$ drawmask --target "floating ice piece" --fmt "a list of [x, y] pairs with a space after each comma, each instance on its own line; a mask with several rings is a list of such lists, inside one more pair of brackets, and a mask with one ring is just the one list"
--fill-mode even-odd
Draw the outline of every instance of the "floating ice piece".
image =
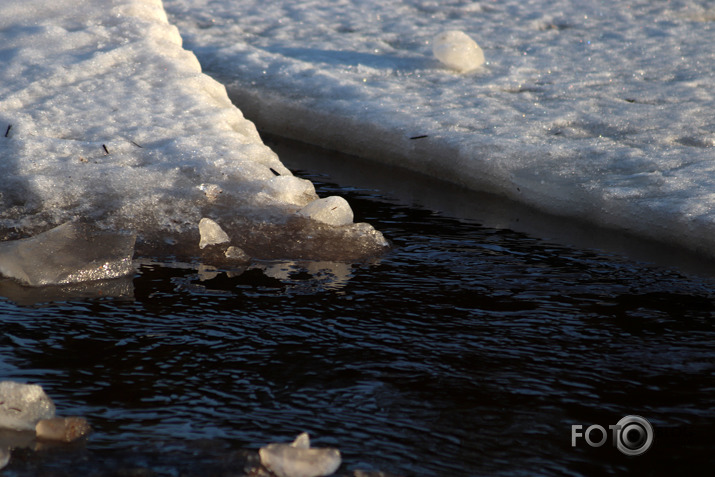
[[484, 55], [482, 50], [475, 41], [462, 31], [451, 30], [440, 33], [433, 39], [433, 53], [435, 57], [449, 68], [462, 72], [468, 72], [482, 65], [485, 61]]
[[349, 204], [344, 198], [337, 196], [331, 196], [326, 198], [315, 200], [301, 209], [298, 214], [329, 225], [338, 226], [349, 224], [353, 222], [354, 216]]
[[50, 440], [66, 442], [72, 442], [90, 433], [91, 428], [85, 418], [74, 416], [72, 417], [56, 417], [49, 419], [41, 419], [36, 425], [35, 429], [37, 438], [46, 440]]
[[315, 477], [331, 475], [337, 470], [341, 463], [341, 458], [339, 450], [334, 448], [310, 448], [309, 434], [301, 433], [292, 444], [274, 443], [261, 448], [259, 452], [262, 465], [279, 477]]
[[55, 404], [39, 385], [27, 384], [11, 381], [0, 381], [0, 428], [11, 429], [20, 431], [27, 430], [35, 430], [36, 423], [42, 419], [52, 419], [55, 414]]
[[200, 241], [199, 246], [201, 250], [208, 246], [218, 244], [229, 242], [230, 239], [224, 230], [214, 221], [208, 218], [202, 218], [199, 223]]
[[16, 279], [31, 286], [54, 285], [115, 278], [134, 273], [134, 268], [132, 260], [134, 253], [135, 235], [102, 231], [88, 224], [69, 222], [30, 238], [0, 243], [0, 275]]

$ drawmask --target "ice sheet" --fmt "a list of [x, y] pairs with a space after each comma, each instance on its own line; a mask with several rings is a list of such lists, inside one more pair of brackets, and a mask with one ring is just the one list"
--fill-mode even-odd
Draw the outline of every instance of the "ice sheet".
[[[0, 3], [0, 180], [0, 240], [25, 238], [78, 218], [106, 229], [135, 231], [140, 245], [153, 253], [186, 254], [198, 253], [198, 223], [203, 216], [218, 220], [231, 236], [254, 257], [270, 254], [287, 257], [350, 258], [383, 250], [386, 244], [380, 233], [362, 223], [327, 230], [324, 225], [295, 214], [298, 210], [318, 198], [311, 183], [293, 176], [262, 141], [255, 128], [230, 101], [223, 86], [203, 73], [195, 55], [183, 49], [178, 29], [168, 23], [160, 0], [5, 0]], [[288, 223], [292, 238], [306, 245], [283, 244], [274, 236]], [[314, 227], [320, 228], [321, 239], [332, 243], [314, 243]], [[323, 249], [332, 250], [333, 257], [322, 256]]]
[[[494, 192], [551, 213], [578, 218], [715, 256], [715, 122], [715, 50], [715, 9], [708, 2], [693, 0], [661, 2], [642, 0], [592, 2], [584, 0], [429, 1], [425, 0], [299, 1], [165, 0], [166, 10], [207, 72], [221, 80], [244, 113], [266, 131], [416, 170], [478, 190]], [[464, 31], [482, 47], [487, 63], [468, 74], [456, 73], [433, 58], [431, 40], [444, 30]]]

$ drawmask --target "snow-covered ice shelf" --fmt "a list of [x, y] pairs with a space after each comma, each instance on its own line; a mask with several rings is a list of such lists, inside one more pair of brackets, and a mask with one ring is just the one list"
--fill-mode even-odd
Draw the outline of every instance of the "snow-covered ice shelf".
[[[552, 213], [626, 231], [715, 256], [715, 52], [715, 10], [709, 2], [694, 0], [659, 2], [643, 0], [593, 2], [582, 0], [428, 1], [424, 0], [302, 1], [165, 0], [169, 16], [207, 72], [226, 84], [230, 95], [246, 115], [268, 132], [410, 168], [475, 189], [493, 192]], [[438, 33], [449, 30], [464, 31], [483, 48], [486, 64], [467, 74], [451, 71], [433, 57], [431, 42]]]
[[176, 27], [169, 24], [161, 0], [4, 0], [0, 7], [0, 239], [20, 239], [78, 219], [104, 229], [137, 233], [137, 247], [154, 252], [178, 255], [199, 252], [199, 221], [205, 217], [216, 220], [237, 245], [253, 257], [351, 259], [379, 252], [387, 245], [380, 233], [366, 224], [351, 223], [336, 227], [297, 213], [318, 198], [311, 182], [293, 176], [260, 138], [255, 128], [230, 101], [223, 86], [202, 72], [195, 55], [182, 48], [182, 40]]

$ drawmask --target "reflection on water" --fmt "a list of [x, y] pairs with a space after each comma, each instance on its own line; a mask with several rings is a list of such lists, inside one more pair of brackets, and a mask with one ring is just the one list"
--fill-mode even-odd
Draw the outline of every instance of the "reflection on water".
[[[374, 261], [354, 263], [264, 261], [233, 270], [198, 264], [141, 262], [138, 274], [117, 298], [74, 299], [28, 308], [0, 299], [0, 377], [41, 383], [65, 414], [86, 415], [95, 431], [84, 447], [47, 451], [17, 449], [3, 475], [117, 475], [117, 469], [128, 475], [207, 475], [241, 475], [255, 463], [256, 450], [265, 443], [290, 441], [300, 432], [309, 431], [316, 446], [337, 446], [343, 454], [342, 475], [361, 469], [404, 475], [470, 476], [508, 474], [585, 475], [631, 471], [646, 474], [704, 472], [713, 468], [711, 431], [715, 426], [715, 335], [712, 281], [590, 250], [565, 247], [521, 233], [452, 218], [381, 196], [376, 190], [333, 185], [321, 176], [304, 172], [318, 183], [321, 195], [341, 194], [353, 204], [358, 220], [372, 223], [394, 243], [394, 250]], [[640, 457], [625, 457], [610, 445], [570, 447], [572, 424], [609, 426], [630, 413], [645, 416], [656, 428], [653, 448]]]

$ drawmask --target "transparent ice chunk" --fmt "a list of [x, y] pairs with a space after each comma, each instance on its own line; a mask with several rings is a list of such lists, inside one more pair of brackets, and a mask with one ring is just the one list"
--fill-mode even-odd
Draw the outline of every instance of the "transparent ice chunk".
[[73, 222], [68, 222], [41, 234], [25, 239], [0, 243], [0, 275], [18, 280], [30, 286], [54, 285], [115, 278], [128, 275], [134, 272], [133, 260], [136, 235], [103, 231], [91, 225]]
[[199, 248], [203, 249], [208, 246], [218, 244], [229, 242], [230, 238], [226, 233], [214, 220], [207, 218], [202, 218], [199, 223], [199, 227], [200, 239]]
[[39, 385], [21, 383], [13, 381], [0, 381], [0, 428], [12, 429], [20, 431], [27, 430], [34, 431], [38, 420], [54, 418], [55, 413], [55, 404]]
[[292, 444], [276, 443], [270, 444], [260, 449], [259, 453], [262, 465], [279, 477], [315, 477], [331, 475], [337, 470], [341, 463], [341, 458], [339, 450], [334, 448], [310, 448], [309, 434], [301, 433]]

